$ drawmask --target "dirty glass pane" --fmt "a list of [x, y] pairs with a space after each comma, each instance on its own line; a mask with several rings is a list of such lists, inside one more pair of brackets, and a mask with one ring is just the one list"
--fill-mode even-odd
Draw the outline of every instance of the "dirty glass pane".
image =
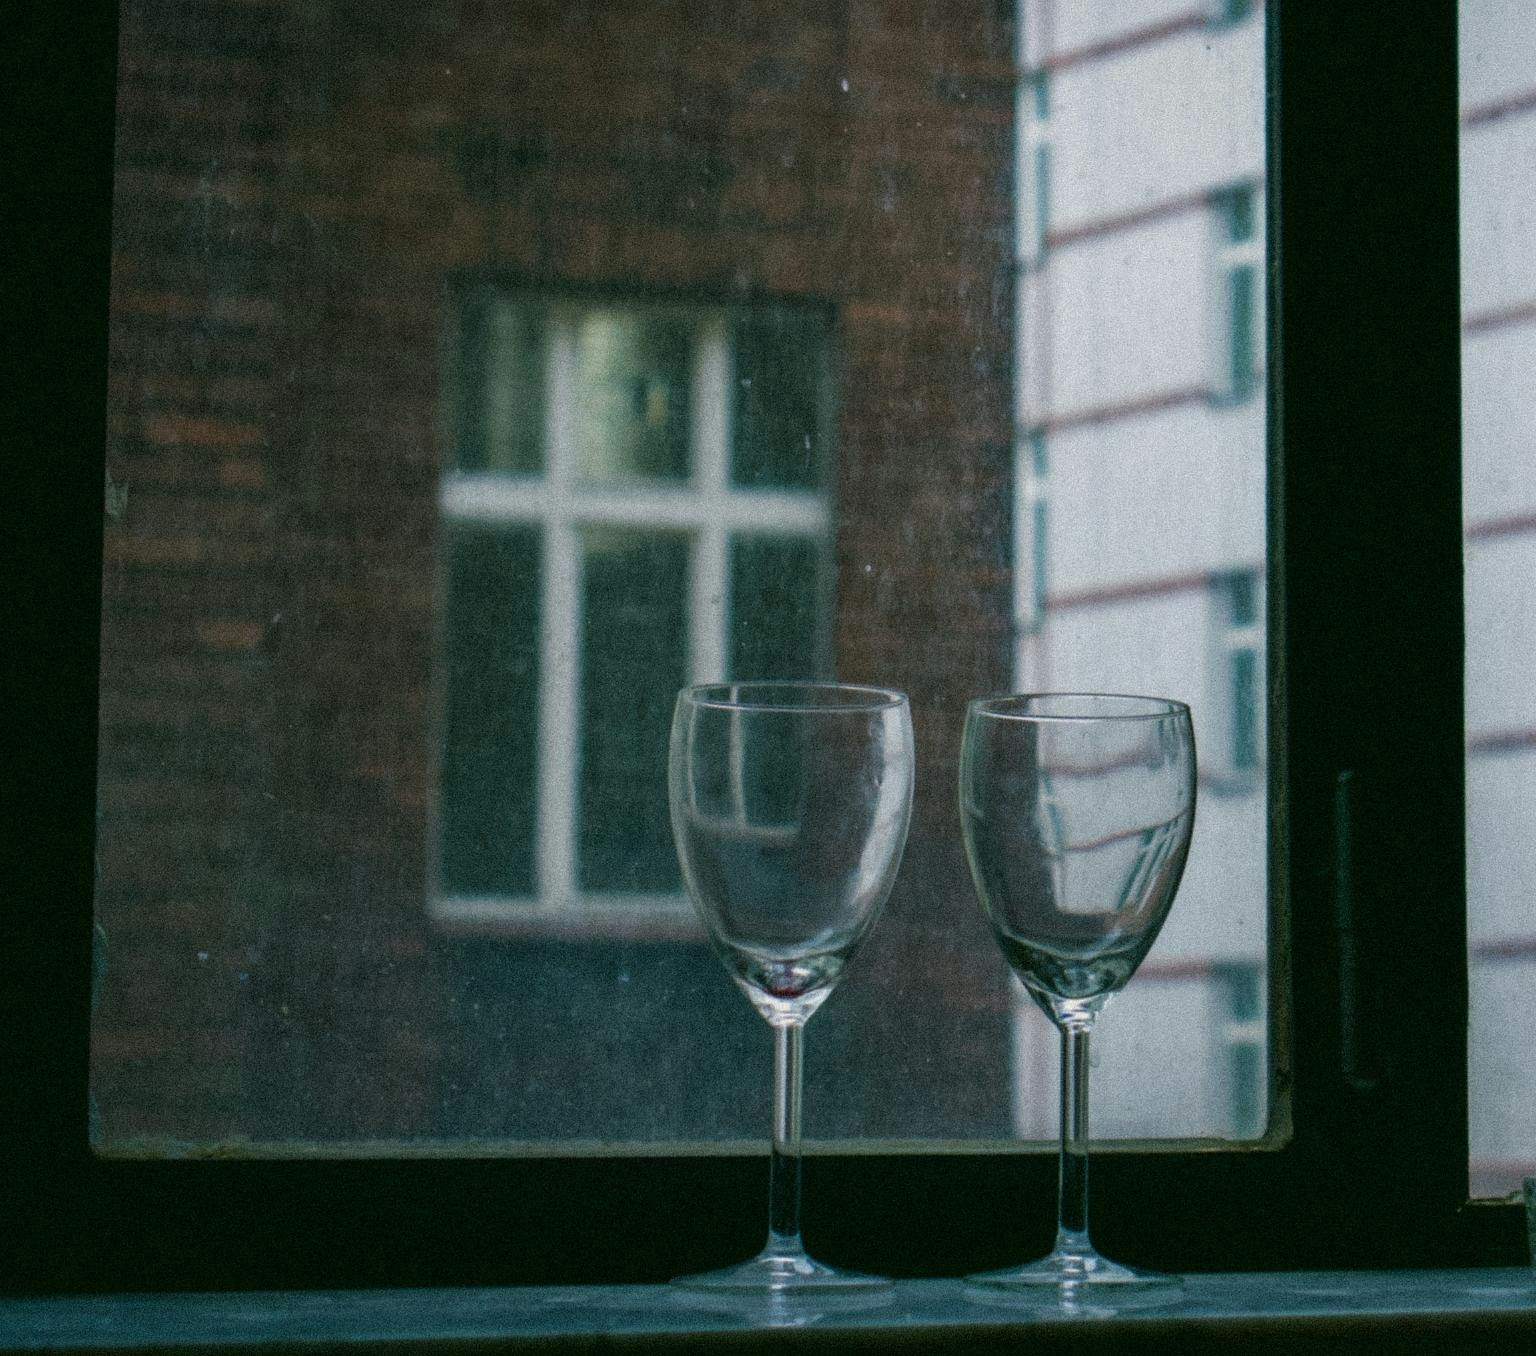
[[536, 777], [536, 728], [541, 580], [539, 531], [528, 527], [490, 528], [460, 526], [451, 533], [444, 621], [444, 647], [447, 672], [442, 761], [439, 877], [442, 889], [451, 894], [532, 895], [535, 884], [535, 805], [526, 792]]
[[471, 472], [536, 473], [542, 469], [545, 408], [544, 394], [546, 354], [542, 311], [536, 306], [484, 292], [468, 300], [462, 311], [460, 374], [464, 386], [460, 396], [461, 421], [457, 440], [459, 468]]
[[827, 376], [822, 325], [816, 317], [780, 310], [745, 319], [733, 328], [733, 406], [732, 481], [742, 485], [813, 487], [818, 484], [825, 459]]
[[1460, 0], [1463, 484], [1466, 633], [1467, 841], [1470, 1012], [1469, 1065], [1471, 1184], [1474, 1195], [1502, 1195], [1536, 1172], [1536, 1045], [1529, 1037], [1536, 971], [1536, 691], [1531, 682], [1531, 656], [1536, 644], [1536, 394], [1536, 205], [1536, 28], [1529, 8], [1515, 0]]
[[[814, 539], [772, 537], [741, 533], [730, 544], [730, 600], [729, 677], [738, 680], [796, 680], [825, 677], [824, 636], [817, 620], [823, 604], [820, 588], [820, 547]], [[789, 626], [773, 624], [775, 617], [791, 619]]]
[[669, 828], [666, 782], [667, 749], [674, 694], [687, 680], [688, 619], [686, 614], [687, 542], [677, 536], [594, 528], [583, 535], [583, 566], [581, 683], [580, 884], [585, 889], [616, 892], [675, 891], [681, 878]]
[[[995, 1144], [1055, 1134], [1055, 1036], [1007, 975], [957, 850], [956, 767], [965, 702], [982, 692], [1071, 687], [1166, 694], [1192, 703], [1203, 765], [1195, 849], [1167, 930], [1102, 1026], [1094, 1111], [1099, 1136], [1245, 1137], [1264, 1128], [1269, 1064], [1265, 810], [1263, 6], [1148, 0], [885, 4], [366, 5], [317, 0], [123, 0], [117, 132], [101, 690], [97, 997], [91, 1087], [95, 1144], [103, 1154], [586, 1151], [761, 1150], [769, 1033], [716, 962], [679, 886], [664, 802], [666, 726], [678, 686], [739, 676], [822, 677], [895, 686], [911, 695], [919, 768], [911, 834], [891, 903], [807, 1036], [807, 1136], [823, 1144]], [[1251, 615], [1236, 616], [1227, 579], [1254, 579]]]

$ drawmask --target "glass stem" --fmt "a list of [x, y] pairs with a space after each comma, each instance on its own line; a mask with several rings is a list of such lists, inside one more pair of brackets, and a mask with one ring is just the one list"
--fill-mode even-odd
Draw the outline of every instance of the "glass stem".
[[1084, 1255], [1093, 1252], [1088, 1231], [1089, 1065], [1089, 1042], [1093, 1021], [1080, 1018], [1061, 1025], [1060, 1138], [1058, 1189], [1058, 1231], [1055, 1248], [1057, 1252]]
[[803, 1255], [800, 1216], [801, 1190], [801, 1123], [803, 1047], [803, 1021], [788, 1021], [774, 1024], [774, 1102], [770, 1170], [770, 1207], [767, 1251], [780, 1255]]

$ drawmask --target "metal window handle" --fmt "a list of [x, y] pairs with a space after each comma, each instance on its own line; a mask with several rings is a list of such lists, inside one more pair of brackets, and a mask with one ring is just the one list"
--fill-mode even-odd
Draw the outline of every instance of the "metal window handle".
[[1339, 1070], [1346, 1085], [1358, 1092], [1372, 1091], [1378, 1083], [1365, 1024], [1361, 1020], [1359, 957], [1353, 857], [1355, 772], [1349, 768], [1336, 773], [1333, 797], [1333, 893], [1335, 928], [1338, 941], [1339, 987]]

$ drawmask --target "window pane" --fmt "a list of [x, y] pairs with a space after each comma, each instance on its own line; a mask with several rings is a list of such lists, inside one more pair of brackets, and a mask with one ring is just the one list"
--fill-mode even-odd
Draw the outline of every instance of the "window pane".
[[1233, 268], [1229, 276], [1229, 370], [1232, 395], [1241, 399], [1252, 390], [1255, 374], [1253, 360], [1256, 340], [1255, 325], [1255, 293], [1256, 271], [1252, 266], [1243, 265]]
[[1472, 1193], [1479, 1196], [1518, 1190], [1523, 1177], [1536, 1174], [1536, 1053], [1528, 1017], [1536, 989], [1536, 831], [1536, 691], [1531, 682], [1531, 656], [1536, 649], [1536, 408], [1536, 190], [1536, 30], [1529, 7], [1514, 0], [1460, 0], [1463, 497], [1465, 525], [1467, 851], [1470, 982], [1469, 1085]]
[[581, 665], [581, 805], [580, 884], [584, 889], [620, 892], [659, 892], [679, 889], [680, 874], [672, 842], [667, 803], [666, 767], [673, 698], [687, 680], [688, 626], [686, 610], [688, 542], [676, 536], [594, 528], [583, 534], [583, 611]]
[[535, 885], [535, 804], [527, 792], [536, 782], [537, 749], [536, 728], [541, 574], [539, 532], [530, 528], [479, 528], [460, 526], [451, 534], [444, 628], [445, 701], [441, 785], [439, 867], [441, 888], [449, 894], [532, 895]]
[[1232, 708], [1234, 713], [1232, 761], [1235, 769], [1247, 771], [1258, 766], [1257, 724], [1262, 708], [1261, 694], [1258, 689], [1258, 671], [1257, 658], [1251, 649], [1237, 649], [1231, 657]]
[[[921, 766], [911, 833], [892, 901], [809, 1036], [806, 1129], [812, 1139], [970, 1144], [1055, 1134], [1055, 1035], [1020, 997], [988, 932], [958, 848], [955, 766], [966, 700], [1006, 688], [1121, 688], [1189, 699], [1206, 768], [1194, 852], [1168, 930], [1103, 1024], [1094, 1113], [1101, 1134], [1249, 1135], [1266, 1115], [1263, 590], [1239, 623], [1217, 581], [1265, 570], [1262, 382], [1234, 392], [1235, 351], [1263, 371], [1263, 7], [1090, 1], [963, 6], [926, 0], [869, 15], [840, 5], [388, 6], [201, 0], [125, 8], [117, 143], [108, 518], [105, 532], [98, 920], [108, 943], [92, 1049], [98, 1144], [106, 1153], [352, 1151], [372, 1145], [761, 1148], [768, 1103], [768, 1033], [711, 955], [679, 885], [665, 805], [665, 740], [675, 690], [685, 682], [813, 673], [910, 693]], [[1220, 213], [1235, 185], [1251, 194], [1251, 228]], [[1236, 268], [1254, 283], [1246, 312], [1227, 292]]]
[[826, 456], [823, 409], [827, 399], [822, 323], [815, 317], [782, 310], [741, 319], [732, 329], [734, 422], [731, 479], [741, 485], [815, 488], [821, 483]]
[[461, 326], [461, 416], [458, 440], [458, 462], [461, 470], [536, 474], [542, 467], [545, 360], [543, 315], [537, 307], [484, 293], [472, 298], [463, 306]]
[[689, 474], [690, 331], [680, 320], [607, 308], [585, 311], [576, 322], [576, 388], [581, 396], [576, 412], [576, 467], [582, 479], [601, 481], [640, 478], [682, 479]]
[[794, 680], [822, 678], [826, 675], [819, 574], [820, 545], [812, 539], [738, 535], [731, 541], [731, 575], [729, 677], [736, 680]]

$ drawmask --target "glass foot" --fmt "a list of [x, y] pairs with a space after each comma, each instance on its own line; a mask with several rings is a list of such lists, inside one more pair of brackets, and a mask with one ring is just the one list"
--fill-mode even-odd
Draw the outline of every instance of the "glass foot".
[[966, 1295], [981, 1302], [1050, 1305], [1082, 1312], [1110, 1312], [1176, 1302], [1184, 1289], [1181, 1277], [1132, 1268], [1106, 1259], [1094, 1251], [1058, 1251], [1027, 1265], [970, 1276], [965, 1281]]
[[826, 1315], [874, 1308], [889, 1303], [895, 1295], [891, 1282], [882, 1277], [832, 1268], [801, 1253], [765, 1251], [753, 1259], [728, 1268], [676, 1278], [672, 1283], [683, 1302], [715, 1310], [734, 1313], [755, 1321], [772, 1325], [808, 1323]]
[[886, 1278], [836, 1269], [814, 1260], [804, 1253], [765, 1251], [756, 1257], [732, 1267], [676, 1278], [671, 1284], [688, 1291], [715, 1294], [759, 1295], [772, 1293], [803, 1292], [829, 1296], [882, 1294], [891, 1292], [891, 1284]]

